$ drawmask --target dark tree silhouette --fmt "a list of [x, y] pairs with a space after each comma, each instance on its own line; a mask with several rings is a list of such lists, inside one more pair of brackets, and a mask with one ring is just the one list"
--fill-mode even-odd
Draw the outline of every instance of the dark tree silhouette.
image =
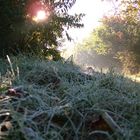
[[[31, 52], [43, 55], [52, 55], [57, 57], [55, 58], [59, 57], [59, 52], [57, 51], [57, 47], [59, 44], [58, 38], [63, 38], [64, 34], [64, 33], [68, 33], [64, 30], [67, 28], [74, 27], [81, 27], [84, 25], [80, 23], [82, 16], [83, 18], [83, 14], [75, 15], [70, 15], [68, 14], [68, 10], [75, 4], [75, 0], [21, 0], [23, 1], [17, 0], [1, 0], [0, 9], [0, 43], [0, 56], [4, 56], [7, 54], [16, 54], [20, 52], [27, 53]], [[40, 22], [36, 22], [32, 19], [34, 18], [37, 11], [38, 10], [42, 10], [42, 9], [46, 11], [47, 13], [47, 18], [45, 21], [38, 23]]]

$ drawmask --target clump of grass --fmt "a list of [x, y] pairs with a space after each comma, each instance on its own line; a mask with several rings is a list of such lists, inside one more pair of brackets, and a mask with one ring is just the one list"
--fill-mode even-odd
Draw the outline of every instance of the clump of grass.
[[56, 62], [52, 61], [42, 60], [38, 58], [21, 56], [15, 58], [11, 58], [13, 65], [14, 70], [18, 65], [19, 69], [19, 76], [12, 81], [12, 86], [21, 86], [22, 84], [23, 89], [29, 95], [24, 97], [17, 99], [12, 102], [7, 102], [6, 107], [11, 110], [13, 128], [9, 131], [9, 135], [5, 139], [13, 140], [18, 139], [29, 140], [33, 139], [40, 140], [72, 140], [70, 139], [77, 140], [90, 140], [89, 134], [91, 134], [93, 130], [89, 127], [92, 120], [92, 116], [100, 114], [102, 112], [108, 112], [114, 119], [123, 131], [123, 137], [118, 134], [106, 134], [111, 139], [115, 137], [120, 140], [124, 140], [133, 139], [138, 140], [140, 136], [139, 130], [140, 104], [140, 84], [132, 81], [114, 73], [112, 71], [106, 74], [100, 74], [88, 75], [81, 73], [79, 67], [64, 61], [60, 61]]

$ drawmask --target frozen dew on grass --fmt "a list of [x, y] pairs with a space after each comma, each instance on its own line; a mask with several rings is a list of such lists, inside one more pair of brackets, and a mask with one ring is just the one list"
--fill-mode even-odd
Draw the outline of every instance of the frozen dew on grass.
[[[79, 140], [82, 139], [87, 140], [92, 136], [98, 134], [96, 133], [105, 135], [109, 138], [117, 137], [119, 139], [133, 139], [138, 140], [140, 136], [138, 132], [139, 128], [139, 118], [140, 116], [138, 112], [140, 112], [139, 104], [140, 96], [140, 88], [139, 83], [136, 83], [128, 79], [110, 72], [105, 74], [99, 73], [92, 75], [81, 73], [79, 68], [73, 64], [68, 63], [61, 61], [57, 62], [41, 60], [37, 58], [35, 59], [31, 59], [27, 57], [19, 57], [18, 61], [12, 62], [13, 64], [18, 63], [20, 73], [18, 81], [17, 80], [13, 81], [12, 86], [18, 86], [22, 84], [23, 90], [27, 92], [26, 96], [23, 95], [21, 98], [17, 97], [11, 97], [9, 94], [9, 102], [5, 102], [1, 99], [0, 106], [1, 107], [11, 110], [10, 114], [12, 117], [12, 121], [14, 129], [11, 129], [6, 139], [12, 140], [24, 138], [26, 140], [31, 138], [29, 137], [35, 137], [42, 140], [49, 139], [56, 139], [62, 140], [66, 139], [68, 140], [75, 139]], [[114, 129], [115, 132], [113, 133], [109, 131], [101, 130], [95, 130], [95, 128], [103, 129], [103, 124], [101, 118], [102, 114], [107, 113], [109, 120], [114, 121], [116, 126], [124, 132], [123, 136], [120, 136], [119, 132]], [[27, 135], [26, 131], [30, 131], [31, 133]], [[58, 80], [57, 87], [55, 82]], [[94, 124], [100, 125], [95, 127]], [[4, 97], [6, 95], [2, 92]]]

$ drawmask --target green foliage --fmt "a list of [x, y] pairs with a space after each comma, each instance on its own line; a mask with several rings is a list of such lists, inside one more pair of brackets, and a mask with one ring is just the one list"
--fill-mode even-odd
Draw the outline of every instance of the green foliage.
[[128, 25], [127, 29], [129, 33], [130, 37], [130, 43], [129, 47], [130, 45], [129, 51], [133, 53], [134, 53], [136, 65], [140, 65], [140, 49], [139, 45], [140, 39], [139, 40], [140, 34], [140, 23], [139, 14], [140, 6], [140, 2], [139, 0], [131, 1], [128, 0], [126, 1], [123, 0], [121, 4], [121, 8], [122, 6], [123, 8], [124, 9], [120, 8], [120, 15], [126, 22], [127, 27]]
[[[24, 0], [20, 1], [16, 0], [1, 0], [0, 13], [0, 18], [3, 20], [0, 20], [0, 30], [1, 28], [0, 37], [0, 56], [4, 56], [8, 54], [16, 54], [20, 52], [23, 53], [27, 53], [31, 52], [36, 54], [51, 55], [58, 57], [59, 55], [59, 51], [57, 51], [57, 46], [61, 46], [61, 43], [59, 38], [63, 38], [64, 36], [65, 30], [66, 28], [75, 27], [75, 28], [84, 26], [80, 22], [83, 16], [83, 14], [75, 15], [69, 15], [68, 13], [68, 9], [72, 7], [75, 2], [75, 0], [70, 1], [70, 0], [63, 1], [59, 0], [57, 1], [53, 0], [47, 1], [49, 0], [42, 1], [44, 0]], [[34, 17], [36, 13], [37, 8], [34, 10], [33, 4], [38, 4], [42, 4], [44, 9], [48, 12], [49, 12], [49, 16], [47, 20], [43, 22], [36, 22], [32, 20]], [[53, 47], [51, 46], [55, 46], [55, 48]], [[40, 8], [39, 5], [38, 8]]]
[[[88, 59], [91, 63], [91, 59], [92, 61], [94, 66], [96, 64], [98, 67], [98, 62], [96, 58], [101, 59], [103, 60], [103, 64], [105, 60], [110, 63], [110, 61], [108, 61], [108, 57], [115, 64], [117, 61], [117, 66], [123, 70], [123, 71], [128, 73], [131, 74], [135, 74], [139, 72], [140, 70], [140, 20], [139, 15], [140, 5], [140, 1], [138, 0], [133, 1], [129, 0], [122, 0], [120, 3], [116, 12], [118, 14], [109, 16], [104, 16], [101, 21], [103, 25], [101, 25], [95, 29], [93, 31], [89, 37], [89, 38], [83, 41], [83, 44], [80, 44], [78, 48], [79, 48], [78, 51], [81, 50], [81, 52], [77, 53], [80, 57], [81, 59], [81, 55], [87, 56], [86, 57], [86, 63]], [[89, 64], [92, 65], [92, 63]], [[95, 64], [94, 63], [96, 60]]]
[[133, 0], [135, 1], [127, 0], [122, 0], [120, 6], [119, 10], [121, 15], [121, 17], [122, 15], [124, 19], [125, 18], [128, 24], [129, 23], [134, 24], [138, 24], [139, 22], [139, 16], [140, 2], [139, 0]]
[[[140, 66], [140, 49], [139, 45], [140, 39], [139, 40], [140, 34], [140, 32], [139, 23], [135, 24], [131, 22], [127, 21], [128, 20], [121, 15], [114, 15], [110, 16], [106, 16], [102, 18], [102, 25], [101, 25], [95, 29], [94, 30], [91, 34], [89, 38], [84, 41], [83, 42], [82, 46], [84, 47], [87, 53], [93, 55], [92, 59], [94, 59], [95, 53], [97, 57], [98, 56], [101, 55], [100, 60], [104, 54], [104, 60], [105, 58], [108, 62], [107, 58], [108, 58], [113, 61], [115, 65], [116, 61], [119, 68], [120, 66], [120, 62], [123, 69], [123, 71], [128, 72], [131, 74], [132, 74], [139, 72]], [[137, 69], [137, 71], [133, 73], [134, 72], [131, 73], [132, 69]]]
[[[1, 109], [9, 109], [12, 119], [13, 128], [9, 131], [8, 135], [5, 136], [7, 140], [13, 140], [18, 139], [29, 140], [33, 139], [38, 140], [44, 140], [48, 139], [55, 140], [70, 140], [74, 139], [81, 140], [89, 140], [90, 138], [89, 134], [94, 131], [89, 126], [93, 123], [95, 115], [99, 116], [98, 115], [103, 112], [108, 112], [123, 131], [123, 136], [121, 136], [116, 132], [113, 134], [109, 134], [112, 140], [114, 139], [113, 137], [115, 134], [115, 139], [124, 140], [132, 139], [139, 140], [140, 135], [139, 133], [139, 126], [140, 108], [139, 104], [140, 96], [140, 84], [133, 82], [129, 79], [127, 79], [120, 75], [117, 75], [112, 71], [106, 74], [98, 73], [91, 76], [81, 73], [79, 67], [74, 65], [69, 62], [61, 61], [53, 62], [55, 61], [48, 61], [34, 57], [19, 56], [19, 57], [10, 58], [14, 69], [14, 66], [18, 65], [20, 73], [19, 79], [15, 79], [12, 83], [12, 86], [22, 86], [22, 90], [24, 91], [26, 96], [19, 98], [13, 98], [9, 101], [7, 97], [7, 102], [0, 102]], [[9, 67], [8, 65], [5, 66]]]

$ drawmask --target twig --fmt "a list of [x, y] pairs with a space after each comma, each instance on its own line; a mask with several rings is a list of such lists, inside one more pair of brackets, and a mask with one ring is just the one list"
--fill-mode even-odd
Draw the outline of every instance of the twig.
[[11, 69], [12, 74], [15, 78], [15, 74], [13, 68], [12, 63], [8, 55], [6, 55], [8, 61]]
[[89, 133], [89, 135], [102, 134], [107, 136], [109, 140], [113, 140], [112, 139], [108, 132], [97, 130], [95, 131], [91, 131], [93, 132]]
[[112, 118], [107, 112], [102, 113], [101, 115], [104, 120], [110, 127], [114, 132], [118, 132], [119, 134], [123, 135], [123, 133], [121, 129]]

